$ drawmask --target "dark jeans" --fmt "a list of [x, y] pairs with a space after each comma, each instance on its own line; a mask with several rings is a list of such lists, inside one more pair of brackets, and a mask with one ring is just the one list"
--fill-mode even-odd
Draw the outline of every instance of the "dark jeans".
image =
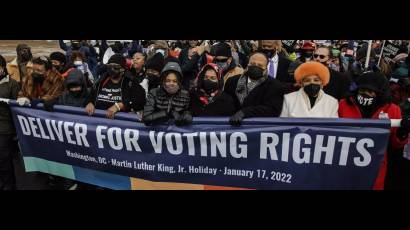
[[13, 135], [0, 135], [0, 190], [14, 190], [15, 188], [15, 178], [13, 162], [13, 156], [12, 154], [15, 149], [13, 138]]

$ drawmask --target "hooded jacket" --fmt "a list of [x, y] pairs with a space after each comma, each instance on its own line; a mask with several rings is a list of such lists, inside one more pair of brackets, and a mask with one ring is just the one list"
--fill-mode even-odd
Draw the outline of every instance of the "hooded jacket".
[[[56, 104], [69, 106], [80, 107], [85, 107], [88, 98], [91, 91], [87, 88], [87, 84], [86, 79], [83, 74], [80, 70], [74, 69], [68, 75], [65, 81], [65, 86], [66, 90], [58, 99]], [[69, 93], [69, 86], [71, 85], [77, 85], [77, 86], [81, 85], [82, 87], [82, 93], [79, 97], [75, 97]]]
[[[149, 124], [159, 121], [165, 121], [169, 119], [169, 114], [173, 111], [177, 112], [181, 114], [190, 114], [189, 107], [190, 99], [189, 92], [183, 89], [181, 85], [182, 75], [182, 71], [178, 63], [172, 62], [168, 62], [162, 71], [161, 76], [161, 86], [150, 91], [147, 98], [147, 102], [144, 108], [143, 119], [144, 123]], [[180, 87], [180, 89], [177, 93], [173, 94], [169, 94], [165, 91], [164, 87], [165, 77], [171, 72], [176, 73]]]

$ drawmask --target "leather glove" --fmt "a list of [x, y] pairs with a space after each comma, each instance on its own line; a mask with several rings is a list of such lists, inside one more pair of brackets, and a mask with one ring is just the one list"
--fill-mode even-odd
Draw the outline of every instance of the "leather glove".
[[42, 99], [33, 99], [30, 103], [32, 108], [36, 108], [39, 103], [43, 103], [45, 101]]
[[54, 108], [55, 102], [51, 100], [49, 101], [45, 101], [44, 104], [44, 109], [49, 112], [54, 112]]
[[241, 110], [239, 111], [232, 116], [230, 118], [229, 123], [233, 126], [240, 126], [242, 121], [245, 116], [243, 112]]
[[175, 123], [175, 125], [179, 126], [183, 125], [183, 116], [179, 113], [175, 111], [173, 111], [172, 110], [171, 115], [174, 119]]
[[408, 119], [402, 119], [400, 124], [400, 128], [397, 129], [396, 135], [399, 139], [404, 140], [406, 138], [407, 138], [408, 133], [410, 133], [410, 118], [406, 118]]
[[191, 114], [189, 112], [185, 112], [181, 117], [181, 125], [188, 125], [192, 123], [192, 119], [193, 119]]

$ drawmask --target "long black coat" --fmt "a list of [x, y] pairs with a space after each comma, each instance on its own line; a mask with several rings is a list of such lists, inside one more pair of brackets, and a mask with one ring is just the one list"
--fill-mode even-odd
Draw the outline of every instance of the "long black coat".
[[268, 77], [267, 80], [252, 90], [247, 97], [245, 97], [242, 107], [236, 95], [236, 90], [238, 82], [240, 75], [232, 77], [228, 79], [225, 85], [224, 91], [231, 96], [234, 100], [234, 104], [237, 111], [242, 110], [246, 117], [276, 117], [280, 116], [283, 104], [283, 100], [284, 96], [283, 87], [280, 82], [275, 79]]
[[191, 91], [191, 99], [190, 108], [192, 115], [197, 117], [208, 116], [231, 116], [236, 112], [236, 108], [234, 104], [234, 101], [230, 95], [223, 92], [219, 95], [215, 97], [211, 103], [205, 105], [199, 100], [200, 94], [197, 90]]

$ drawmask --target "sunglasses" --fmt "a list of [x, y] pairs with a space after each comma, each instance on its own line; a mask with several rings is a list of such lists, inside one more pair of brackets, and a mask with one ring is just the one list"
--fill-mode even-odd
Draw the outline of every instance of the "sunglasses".
[[324, 59], [326, 56], [327, 55], [322, 55], [314, 54], [313, 57], [316, 58], [320, 57], [320, 59]]

